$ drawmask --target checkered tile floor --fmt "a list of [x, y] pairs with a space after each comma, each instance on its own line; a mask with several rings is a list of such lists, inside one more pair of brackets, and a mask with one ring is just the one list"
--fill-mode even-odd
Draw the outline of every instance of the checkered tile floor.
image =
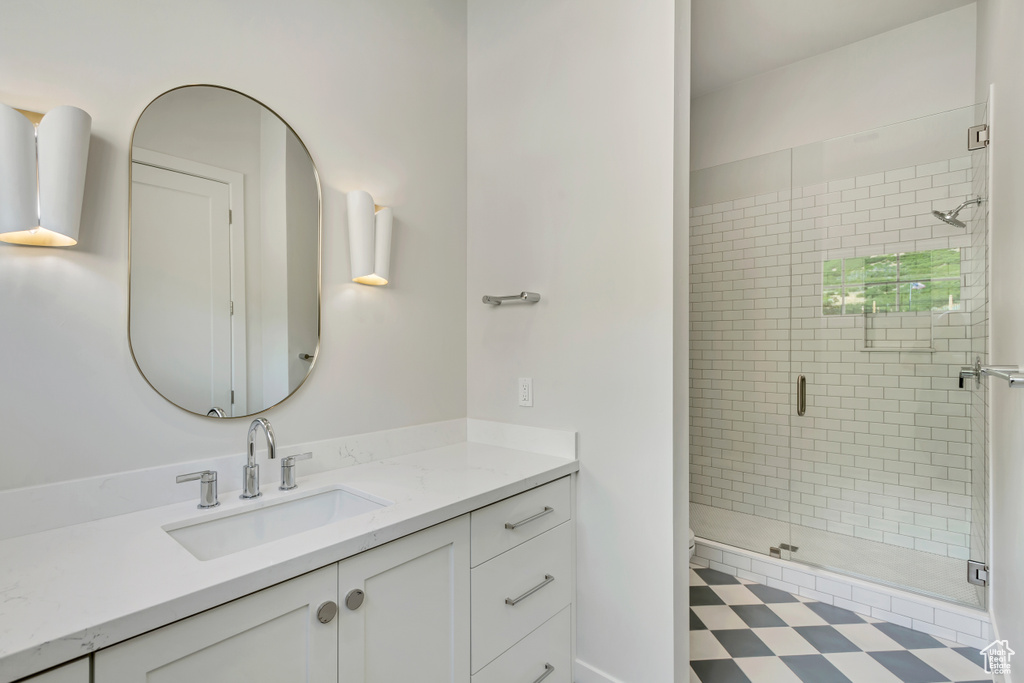
[[691, 683], [988, 683], [992, 678], [984, 673], [978, 651], [919, 632], [719, 572], [694, 566], [690, 570], [690, 608]]

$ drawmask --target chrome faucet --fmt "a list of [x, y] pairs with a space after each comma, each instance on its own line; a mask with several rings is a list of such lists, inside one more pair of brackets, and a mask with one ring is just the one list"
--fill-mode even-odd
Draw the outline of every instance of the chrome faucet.
[[269, 421], [265, 418], [257, 418], [251, 423], [247, 437], [247, 463], [243, 468], [243, 491], [239, 498], [246, 499], [256, 498], [261, 495], [259, 480], [259, 467], [256, 463], [255, 456], [255, 434], [262, 427], [266, 437], [269, 459], [275, 459], [275, 438], [273, 429]]

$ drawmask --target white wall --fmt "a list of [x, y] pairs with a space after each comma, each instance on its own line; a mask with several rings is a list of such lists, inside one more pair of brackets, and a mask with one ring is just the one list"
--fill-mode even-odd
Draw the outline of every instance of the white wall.
[[[673, 680], [673, 164], [675, 21], [673, 0], [640, 3], [608, 0], [598, 7], [588, 0], [470, 0], [469, 5], [468, 359], [469, 417], [535, 426], [578, 430], [581, 467], [578, 506], [578, 683], [615, 680], [633, 683]], [[483, 294], [511, 294], [524, 290], [540, 292], [538, 305], [487, 307], [479, 300]], [[533, 377], [534, 407], [517, 407], [516, 378]]]
[[[192, 416], [167, 403], [150, 389], [131, 361], [126, 333], [128, 146], [135, 119], [150, 100], [171, 87], [191, 83], [212, 83], [236, 88], [267, 104], [290, 123], [308, 146], [321, 175], [324, 193], [323, 351], [310, 378], [290, 400], [267, 413], [284, 444], [462, 417], [466, 414], [465, 320], [466, 316], [466, 9], [464, 0], [317, 1], [227, 0], [215, 3], [191, 0], [160, 4], [119, 1], [84, 3], [37, 0], [5, 3], [0, 28], [0, 102], [42, 112], [64, 103], [81, 107], [93, 116], [93, 134], [79, 246], [64, 250], [0, 245], [0, 461], [5, 465], [0, 490], [243, 451], [248, 420], [218, 421]], [[387, 288], [373, 288], [349, 283], [344, 191], [358, 188], [370, 191], [378, 202], [395, 207], [394, 280]]]
[[[1020, 69], [1024, 59], [1024, 8], [1018, 0], [980, 0], [978, 4], [978, 55], [977, 98], [987, 98], [989, 84], [995, 84], [991, 115], [992, 131], [990, 193], [990, 285], [991, 359], [993, 363], [1024, 365], [1024, 274], [1019, 267], [1024, 254], [1024, 192], [1024, 169], [1019, 162], [1024, 154], [1024, 132], [1020, 123], [1024, 118], [1024, 82]], [[993, 382], [990, 392], [992, 449], [991, 496], [992, 522], [990, 603], [997, 633], [1020, 653], [1024, 638], [1024, 546], [1021, 540], [1021, 525], [1024, 515], [1024, 392], [1010, 391], [1004, 383]]]
[[976, 7], [971, 4], [740, 82], [692, 101], [692, 136], [691, 169], [700, 169], [974, 104], [975, 25]]
[[674, 605], [675, 627], [675, 681], [686, 681], [690, 676], [689, 657], [689, 572], [682, 569], [688, 566], [689, 535], [690, 393], [690, 283], [689, 278], [690, 244], [689, 212], [690, 200], [690, 109], [692, 0], [676, 0], [674, 172], [674, 228], [673, 251], [674, 285], [673, 360], [674, 478], [673, 491], [675, 554], [675, 582]]

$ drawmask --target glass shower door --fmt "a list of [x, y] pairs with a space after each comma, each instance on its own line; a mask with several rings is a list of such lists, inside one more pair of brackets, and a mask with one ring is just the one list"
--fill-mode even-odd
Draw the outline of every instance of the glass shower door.
[[[987, 150], [967, 151], [967, 128], [984, 120], [985, 108], [980, 105], [793, 149], [791, 245], [792, 268], [790, 405], [791, 409], [791, 539], [793, 560], [973, 606], [985, 607], [985, 591], [966, 582], [968, 559], [985, 561], [986, 423], [984, 393], [971, 382], [959, 389], [959, 368], [987, 358], [987, 204], [966, 206], [953, 221], [932, 214], [949, 212], [966, 200], [987, 195]], [[806, 381], [806, 411], [798, 415], [797, 382]]]
[[791, 177], [791, 151], [787, 150], [693, 172], [691, 176], [691, 527], [697, 536], [766, 555], [789, 544], [790, 459], [789, 454], [790, 405]]

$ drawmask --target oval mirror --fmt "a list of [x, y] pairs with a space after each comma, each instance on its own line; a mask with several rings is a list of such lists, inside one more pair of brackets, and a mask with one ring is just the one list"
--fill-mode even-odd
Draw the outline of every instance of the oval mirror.
[[320, 305], [321, 199], [318, 175], [307, 149], [286, 122], [258, 101], [228, 88], [202, 85], [176, 88], [151, 101], [136, 123], [131, 146], [129, 253], [129, 343], [136, 365], [149, 384], [168, 401], [192, 413], [221, 417], [245, 417], [276, 405], [295, 392], [311, 371], [319, 347]]

